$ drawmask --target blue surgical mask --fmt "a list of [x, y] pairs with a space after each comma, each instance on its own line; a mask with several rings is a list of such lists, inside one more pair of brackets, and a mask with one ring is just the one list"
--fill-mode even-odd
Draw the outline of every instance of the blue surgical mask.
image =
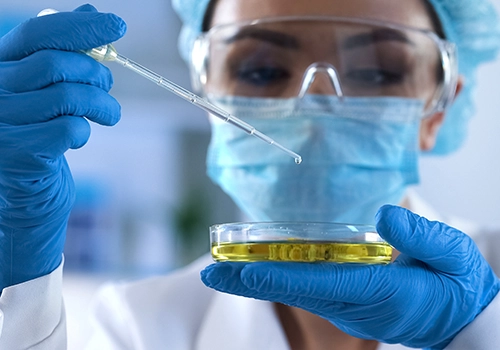
[[230, 97], [212, 99], [216, 104], [252, 125], [278, 142], [302, 156], [303, 162], [299, 166], [287, 155], [255, 138], [226, 123], [212, 119], [212, 137], [207, 156], [207, 170], [209, 177], [223, 189], [248, 216], [252, 221], [301, 221], [358, 223], [373, 224], [376, 211], [384, 204], [399, 204], [403, 197], [407, 186], [418, 182], [418, 136], [420, 122], [424, 107], [420, 100], [401, 98], [346, 98], [341, 102], [335, 96], [309, 95], [302, 99], [298, 109], [296, 99], [281, 99]]

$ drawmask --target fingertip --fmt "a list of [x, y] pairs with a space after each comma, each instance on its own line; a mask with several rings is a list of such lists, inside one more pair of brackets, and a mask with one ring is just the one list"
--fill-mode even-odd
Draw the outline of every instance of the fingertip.
[[419, 216], [402, 207], [391, 205], [383, 205], [378, 211], [375, 217], [376, 221], [376, 229], [380, 236], [390, 243], [394, 243], [394, 238], [398, 237], [398, 232], [410, 230], [414, 230], [410, 226], [414, 220], [411, 220], [413, 216], [418, 217]]
[[85, 118], [69, 116], [60, 118], [64, 121], [67, 120], [66, 126], [66, 130], [67, 136], [70, 141], [69, 149], [78, 149], [83, 147], [88, 141], [90, 137], [91, 133], [91, 128], [89, 122]]
[[109, 126], [115, 126], [121, 119], [121, 106], [118, 102], [118, 101], [114, 100], [115, 103], [107, 117], [108, 118], [105, 118], [100, 121], [96, 120], [98, 122], [102, 125]]
[[103, 13], [99, 12], [86, 15], [88, 18], [87, 22], [79, 22], [74, 24], [80, 27], [82, 31], [87, 31], [89, 27], [93, 27], [94, 35], [86, 37], [87, 41], [86, 46], [82, 49], [87, 49], [112, 43], [123, 37], [127, 30], [127, 26], [124, 20], [120, 17], [112, 13]]
[[117, 100], [102, 89], [83, 84], [59, 83], [47, 88], [51, 93], [48, 97], [50, 103], [47, 108], [49, 112], [48, 116], [61, 115], [83, 116], [87, 119], [103, 126], [113, 126], [118, 123], [121, 117], [121, 106]]
[[84, 146], [90, 138], [91, 130], [89, 123], [86, 119], [80, 116], [61, 116], [38, 125], [43, 125], [47, 128], [44, 133], [44, 137], [40, 137], [41, 142], [46, 142], [49, 138], [51, 141], [51, 147], [47, 147], [47, 150], [52, 156], [57, 155], [61, 155], [69, 149], [78, 149]]
[[81, 14], [89, 19], [96, 21], [95, 26], [97, 28], [100, 26], [104, 25], [105, 30], [103, 33], [109, 34], [109, 41], [104, 44], [109, 44], [110, 42], [115, 41], [122, 37], [126, 33], [127, 27], [126, 23], [122, 18], [117, 15], [113, 13], [105, 13], [99, 12], [93, 5], [87, 4], [79, 7], [72, 12], [88, 13], [88, 15]]
[[386, 240], [387, 240], [387, 233], [390, 229], [391, 227], [390, 223], [391, 217], [391, 213], [393, 210], [393, 206], [391, 205], [382, 205], [384, 206], [380, 207], [375, 216], [376, 224], [376, 229], [380, 236]]
[[112, 30], [116, 35], [116, 39], [113, 39], [114, 42], [124, 36], [127, 30], [127, 26], [125, 21], [120, 17], [114, 14], [110, 13], [109, 13], [105, 15], [109, 17], [110, 30]]
[[100, 121], [95, 121], [104, 126], [112, 127], [116, 125], [121, 119], [121, 115], [119, 114], [111, 114], [113, 115], [109, 115], [106, 120]]
[[[77, 116], [83, 115], [89, 120], [98, 124], [111, 127], [117, 124], [121, 118], [121, 106], [117, 100], [112, 96], [97, 88], [90, 88], [83, 86], [79, 86], [82, 98], [76, 104], [73, 100], [69, 100], [77, 107], [72, 109], [70, 113], [65, 113], [63, 114], [79, 115]], [[85, 98], [89, 99], [93, 102], [91, 103], [86, 102]], [[77, 91], [73, 89], [72, 92]]]
[[392, 205], [387, 204], [380, 207], [375, 216], [375, 219], [377, 223], [385, 221], [386, 218], [394, 206]]
[[200, 271], [200, 277], [202, 281], [206, 286], [211, 287], [212, 285], [210, 278], [211, 273], [215, 264], [211, 264], [203, 269], [204, 270]]
[[[90, 21], [94, 24], [90, 26], [93, 26], [95, 28], [95, 32], [97, 35], [88, 38], [89, 40], [84, 48], [87, 49], [99, 46], [104, 45], [110, 44], [117, 41], [124, 36], [127, 30], [127, 26], [124, 20], [120, 17], [112, 13], [97, 13], [87, 16], [91, 16]], [[85, 28], [81, 30], [88, 30]]]
[[126, 33], [127, 29], [127, 25], [125, 21], [120, 17], [116, 16], [119, 22], [121, 36], [122, 36]]
[[115, 115], [115, 120], [113, 125], [116, 125], [121, 119], [121, 106], [119, 102], [117, 100], [117, 111]]
[[232, 262], [219, 262], [208, 266], [200, 273], [203, 283], [209, 287], [221, 291], [231, 291], [240, 290], [242, 285], [240, 279], [240, 274], [246, 263]]

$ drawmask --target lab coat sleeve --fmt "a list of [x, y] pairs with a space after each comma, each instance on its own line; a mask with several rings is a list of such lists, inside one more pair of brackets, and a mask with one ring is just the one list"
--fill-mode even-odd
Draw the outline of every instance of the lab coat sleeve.
[[446, 350], [462, 350], [466, 349], [485, 350], [498, 349], [500, 346], [500, 292], [487, 307], [477, 316], [475, 320], [463, 329], [446, 348]]
[[101, 288], [93, 300], [91, 322], [94, 330], [89, 341], [85, 346], [85, 350], [98, 350], [102, 349], [113, 350], [126, 350], [135, 348], [133, 338], [134, 330], [129, 327], [129, 322], [134, 318], [129, 314], [127, 304], [122, 299], [118, 286], [108, 283]]
[[63, 261], [58, 268], [49, 274], [29, 281], [5, 288], [0, 297], [0, 350], [19, 350], [23, 349], [44, 350], [64, 350], [67, 346], [65, 313], [62, 295], [62, 279]]
[[207, 255], [202, 257], [188, 266], [168, 274], [134, 281], [117, 281], [108, 283], [101, 288], [94, 298], [91, 309], [93, 332], [85, 350], [140, 350], [159, 349], [192, 350], [207, 311], [216, 292], [208, 288], [200, 281], [200, 271], [212, 261], [211, 256]]

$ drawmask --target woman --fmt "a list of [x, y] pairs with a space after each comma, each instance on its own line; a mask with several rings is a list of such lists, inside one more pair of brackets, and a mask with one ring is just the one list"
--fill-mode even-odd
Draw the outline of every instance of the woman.
[[[277, 302], [272, 303], [219, 293], [205, 287], [199, 279], [199, 271], [209, 263], [207, 257], [174, 274], [130, 284], [108, 286], [101, 293], [95, 309], [99, 327], [88, 345], [92, 349], [119, 349], [388, 349], [387, 343], [400, 343], [413, 347], [454, 348], [489, 348], [497, 332], [484, 328], [484, 324], [497, 326], [499, 281], [472, 241], [459, 231], [439, 223], [431, 223], [402, 208], [383, 207], [375, 220], [374, 215], [382, 204], [399, 204], [430, 218], [435, 215], [407, 193], [407, 187], [418, 181], [417, 159], [420, 151], [451, 151], [464, 121], [460, 114], [445, 114], [454, 97], [470, 93], [456, 69], [454, 48], [441, 38], [455, 34], [460, 53], [466, 53], [457, 28], [472, 17], [496, 22], [487, 5], [464, 0], [461, 8], [456, 2], [412, 0], [295, 1], [275, 0], [175, 1], [175, 5], [186, 25], [181, 42], [183, 55], [193, 63], [194, 84], [211, 99], [302, 155], [304, 162], [299, 167], [284, 156], [213, 120], [213, 137], [207, 162], [209, 174], [253, 220], [282, 220], [376, 222], [380, 234], [402, 253], [388, 268], [297, 264], [214, 264], [201, 273], [204, 284], [222, 291]], [[38, 18], [19, 27], [0, 41], [3, 76], [18, 77], [1, 81], [4, 108], [0, 115], [0, 148], [5, 156], [0, 161], [2, 275], [0, 309], [4, 315], [0, 345], [7, 348], [38, 347], [52, 349], [64, 346], [64, 312], [61, 301], [62, 242], [72, 199], [72, 182], [63, 157], [65, 149], [81, 147], [88, 138], [88, 123], [81, 116], [105, 125], [113, 125], [119, 117], [119, 106], [107, 93], [112, 82], [108, 71], [86, 56], [72, 52], [96, 47], [116, 40], [124, 34], [124, 24], [117, 16], [101, 14], [88, 5], [74, 11]], [[469, 75], [481, 59], [491, 58], [496, 49], [493, 39], [468, 47], [461, 73]], [[38, 73], [40, 64], [47, 66], [46, 74], [29, 74], [31, 68]], [[478, 231], [477, 240], [492, 239]], [[27, 325], [28, 332], [18, 332], [20, 324]], [[208, 33], [194, 43], [202, 29]], [[444, 120], [451, 122], [439, 133]]]

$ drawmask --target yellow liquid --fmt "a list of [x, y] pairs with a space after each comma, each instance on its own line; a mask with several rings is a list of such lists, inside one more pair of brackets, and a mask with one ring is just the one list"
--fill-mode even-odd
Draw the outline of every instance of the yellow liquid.
[[219, 261], [247, 262], [266, 261], [308, 262], [362, 263], [367, 264], [386, 264], [390, 263], [392, 255], [392, 247], [386, 243], [356, 243], [326, 242], [280, 241], [282, 242], [236, 243], [223, 243], [213, 244], [211, 251], [214, 260]]

